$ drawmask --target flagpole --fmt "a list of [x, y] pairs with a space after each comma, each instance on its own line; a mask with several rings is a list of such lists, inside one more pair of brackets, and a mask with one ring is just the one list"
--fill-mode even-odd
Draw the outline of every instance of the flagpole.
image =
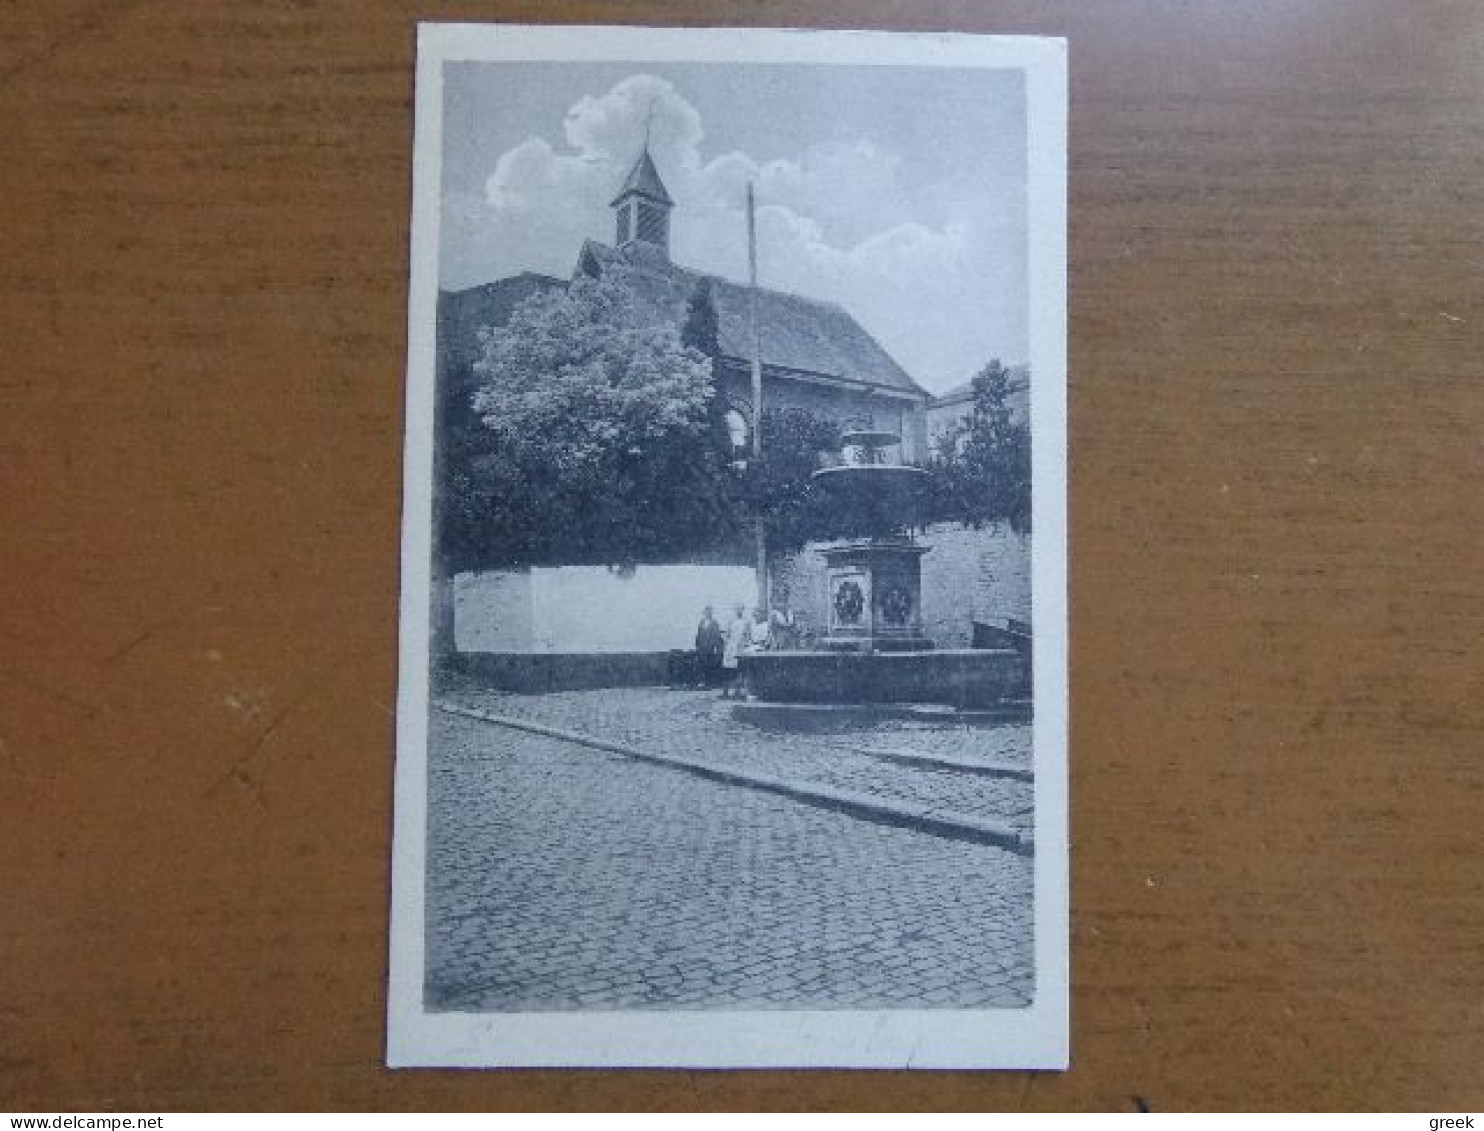
[[[749, 181], [747, 185], [747, 224], [749, 279], [749, 305], [751, 340], [752, 443], [754, 462], [761, 456], [763, 403], [761, 348], [757, 278], [755, 203], [753, 183]], [[765, 615], [769, 615], [766, 536], [761, 515], [754, 518], [754, 534], [758, 603]]]
[[750, 326], [751, 332], [751, 379], [753, 414], [753, 452], [755, 456], [761, 454], [762, 379], [761, 348], [758, 304], [754, 185], [749, 181], [747, 187], [747, 220], [748, 242]]

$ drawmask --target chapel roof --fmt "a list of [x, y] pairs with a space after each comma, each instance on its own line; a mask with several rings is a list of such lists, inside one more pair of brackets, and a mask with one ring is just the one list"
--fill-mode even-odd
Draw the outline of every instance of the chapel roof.
[[455, 365], [469, 365], [479, 351], [478, 332], [483, 327], [504, 325], [509, 319], [516, 305], [535, 293], [566, 287], [567, 281], [531, 272], [523, 273], [457, 291], [440, 291], [438, 296], [439, 350], [445, 362]]
[[[841, 305], [760, 287], [758, 298], [762, 362], [768, 367], [926, 397], [926, 393]], [[658, 250], [632, 244], [622, 250], [588, 239], [579, 257], [579, 272], [590, 262], [600, 271], [614, 264], [628, 268], [637, 304], [660, 321], [682, 325], [691, 299], [703, 281], [709, 283], [717, 316], [719, 350], [724, 357], [745, 360], [751, 357], [749, 288], [719, 276], [703, 274], [677, 266]]]

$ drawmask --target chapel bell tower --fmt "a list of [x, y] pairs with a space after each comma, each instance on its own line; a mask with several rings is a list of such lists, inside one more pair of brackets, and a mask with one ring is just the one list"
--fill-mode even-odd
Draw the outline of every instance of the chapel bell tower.
[[635, 243], [657, 248], [668, 260], [669, 252], [669, 214], [674, 205], [660, 178], [646, 145], [619, 192], [609, 204], [615, 211], [616, 225], [615, 245], [621, 249]]

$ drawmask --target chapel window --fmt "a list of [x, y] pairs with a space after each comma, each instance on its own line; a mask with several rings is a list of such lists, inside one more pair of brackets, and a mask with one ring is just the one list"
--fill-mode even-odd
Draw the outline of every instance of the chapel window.
[[724, 419], [734, 454], [743, 454], [749, 448], [751, 439], [751, 427], [745, 415], [738, 408], [732, 408], [727, 411]]

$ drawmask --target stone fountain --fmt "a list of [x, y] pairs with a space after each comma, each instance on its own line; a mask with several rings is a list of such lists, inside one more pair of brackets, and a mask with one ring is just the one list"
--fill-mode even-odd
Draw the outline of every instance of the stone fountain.
[[929, 550], [910, 535], [929, 473], [902, 463], [898, 457], [900, 437], [890, 432], [862, 430], [844, 433], [840, 464], [814, 472], [813, 483], [851, 519], [850, 538], [818, 550], [825, 562], [827, 624], [815, 650], [768, 651], [743, 655], [741, 663], [755, 702], [737, 706], [735, 713], [758, 721], [772, 714], [774, 705], [946, 704], [961, 710], [1003, 711], [1027, 700], [1029, 693], [1028, 655], [1016, 649], [936, 649], [922, 628], [921, 561]]
[[851, 508], [864, 525], [855, 538], [820, 551], [826, 563], [828, 627], [820, 646], [829, 651], [918, 651], [930, 649], [933, 643], [923, 634], [921, 611], [921, 556], [929, 551], [906, 533], [928, 473], [890, 458], [893, 449], [900, 445], [900, 436], [883, 431], [852, 431], [842, 435], [842, 463], [814, 472], [813, 480], [837, 505]]

